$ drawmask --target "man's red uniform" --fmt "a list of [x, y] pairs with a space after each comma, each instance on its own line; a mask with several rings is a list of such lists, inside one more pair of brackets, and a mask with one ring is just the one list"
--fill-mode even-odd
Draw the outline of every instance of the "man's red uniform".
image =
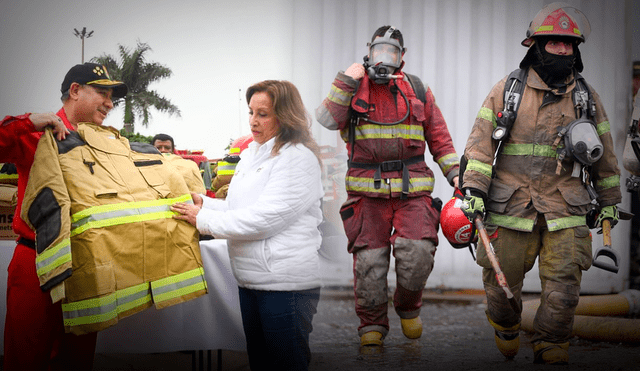
[[[60, 302], [53, 304], [49, 292], [42, 292], [36, 272], [34, 242], [35, 234], [20, 217], [21, 206], [38, 142], [43, 132], [37, 132], [28, 114], [17, 116], [7, 116], [0, 123], [0, 162], [12, 163], [16, 165], [18, 176], [18, 203], [13, 222], [13, 230], [19, 237], [8, 271], [6, 312], [4, 342], [4, 370], [41, 370], [48, 369], [83, 370], [92, 369], [97, 333], [80, 336], [65, 333]], [[69, 130], [74, 130], [67, 118], [64, 110], [60, 109], [57, 113]]]

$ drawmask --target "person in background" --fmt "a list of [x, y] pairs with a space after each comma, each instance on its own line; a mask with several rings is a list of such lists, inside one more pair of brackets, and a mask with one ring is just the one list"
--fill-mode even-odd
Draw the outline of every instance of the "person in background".
[[174, 153], [175, 151], [174, 139], [170, 135], [160, 133], [154, 136], [152, 140], [152, 145], [156, 148], [162, 153]]
[[348, 250], [354, 257], [354, 290], [356, 298], [355, 309], [360, 321], [358, 332], [363, 352], [377, 352], [382, 350], [383, 342], [389, 330], [387, 276], [392, 248], [396, 263], [397, 284], [393, 299], [394, 309], [400, 318], [403, 335], [410, 339], [418, 339], [422, 333], [422, 322], [420, 316], [423, 289], [434, 265], [441, 202], [431, 197], [435, 181], [433, 172], [424, 161], [427, 149], [451, 186], [457, 187], [459, 163], [448, 128], [431, 90], [423, 85], [419, 78], [404, 72], [403, 56], [405, 51], [402, 33], [391, 26], [381, 26], [373, 34], [365, 64], [353, 63], [346, 71], [338, 73], [332, 84], [330, 92], [316, 111], [316, 117], [320, 124], [331, 130], [340, 130], [347, 147], [349, 156], [346, 180], [347, 199], [341, 208], [340, 213], [348, 240]]
[[63, 107], [56, 113], [28, 113], [18, 116], [6, 116], [0, 123], [0, 162], [10, 162], [15, 164], [18, 172], [18, 203], [13, 221], [13, 228], [19, 239], [8, 269], [6, 314], [4, 340], [4, 370], [92, 370], [97, 333], [79, 336], [65, 333], [60, 301], [53, 303], [50, 293], [41, 290], [36, 270], [35, 234], [20, 217], [22, 201], [39, 139], [46, 128], [52, 128], [57, 140], [62, 140], [83, 121], [100, 125], [114, 106], [112, 100], [124, 97], [128, 90], [123, 82], [111, 80], [105, 67], [95, 63], [85, 63], [73, 66], [65, 76], [61, 87]]
[[198, 164], [194, 161], [187, 159], [175, 154], [174, 139], [169, 135], [160, 133], [154, 136], [152, 140], [152, 145], [162, 153], [167, 162], [169, 162], [184, 178], [190, 191], [201, 194], [205, 194], [206, 189], [202, 174]]
[[233, 273], [238, 282], [241, 312], [251, 370], [307, 370], [310, 360], [309, 335], [312, 330], [312, 320], [318, 304], [321, 284], [318, 250], [321, 244], [321, 237], [318, 227], [322, 220], [321, 201], [323, 194], [318, 146], [310, 133], [310, 119], [297, 88], [288, 81], [266, 80], [247, 88], [246, 99], [249, 106], [250, 124], [253, 140], [242, 154], [242, 160], [238, 163], [225, 200], [209, 198], [192, 193], [195, 205], [177, 204], [171, 209], [179, 213], [175, 218], [185, 220], [196, 226], [201, 233], [227, 240]]
[[211, 190], [215, 193], [215, 197], [224, 199], [227, 193], [230, 181], [235, 173], [235, 169], [240, 159], [240, 155], [248, 146], [253, 140], [253, 136], [250, 134], [242, 136], [232, 142], [228, 154], [216, 164], [215, 171], [215, 176], [212, 181]]
[[[516, 304], [511, 305], [497, 279], [482, 242], [477, 251], [477, 262], [483, 269], [483, 282], [487, 299], [487, 319], [494, 328], [496, 346], [505, 357], [512, 358], [518, 353], [522, 306], [521, 295], [524, 276], [538, 262], [541, 285], [540, 303], [534, 319], [532, 341], [535, 363], [566, 364], [569, 359], [568, 351], [576, 308], [578, 304], [582, 272], [592, 267], [592, 238], [589, 228], [600, 228], [606, 218], [613, 226], [618, 220], [617, 204], [621, 202], [620, 175], [607, 116], [599, 97], [580, 75], [583, 65], [578, 45], [587, 39], [590, 27], [586, 18], [579, 10], [564, 3], [553, 3], [544, 7], [532, 21], [522, 43], [528, 50], [517, 70], [497, 83], [486, 98], [477, 116], [465, 148], [466, 168], [461, 177], [465, 199], [461, 208], [472, 223], [478, 216], [485, 219], [486, 229]], [[515, 75], [520, 76], [515, 83], [506, 80]], [[600, 204], [595, 209], [592, 201]]]

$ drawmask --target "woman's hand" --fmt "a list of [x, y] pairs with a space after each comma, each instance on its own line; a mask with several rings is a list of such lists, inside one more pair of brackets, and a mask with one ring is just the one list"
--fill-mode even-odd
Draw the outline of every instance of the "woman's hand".
[[194, 203], [196, 207], [202, 208], [203, 204], [203, 199], [199, 194], [192, 192], [191, 191], [191, 196]]
[[[201, 208], [201, 207], [195, 205], [183, 203], [177, 203], [170, 207], [172, 211], [179, 213], [180, 214], [172, 216], [175, 219], [184, 220], [190, 223], [191, 225], [196, 226], [196, 221], [197, 215]], [[201, 206], [202, 204], [202, 197], [198, 196]]]

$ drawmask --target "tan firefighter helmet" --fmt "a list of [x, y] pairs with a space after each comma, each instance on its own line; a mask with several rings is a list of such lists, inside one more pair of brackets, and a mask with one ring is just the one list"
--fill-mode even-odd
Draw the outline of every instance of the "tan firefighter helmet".
[[560, 2], [549, 4], [539, 11], [531, 22], [526, 32], [526, 38], [522, 41], [522, 45], [528, 47], [532, 44], [534, 37], [541, 36], [551, 36], [572, 37], [577, 39], [578, 43], [586, 41], [591, 31], [589, 21], [583, 13], [569, 4]]

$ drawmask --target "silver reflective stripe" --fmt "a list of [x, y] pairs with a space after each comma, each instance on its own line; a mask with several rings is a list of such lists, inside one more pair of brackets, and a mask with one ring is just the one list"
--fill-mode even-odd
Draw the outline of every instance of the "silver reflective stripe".
[[201, 290], [206, 290], [206, 282], [203, 268], [197, 268], [190, 271], [179, 274], [151, 282], [151, 286], [154, 300], [156, 303], [180, 297]]
[[171, 205], [180, 202], [193, 204], [190, 194], [187, 194], [176, 198], [133, 202], [124, 202], [115, 204], [101, 205], [88, 208], [72, 215], [71, 220], [72, 224], [71, 233], [72, 237], [92, 228], [99, 228], [116, 225], [152, 220], [172, 218], [174, 214], [170, 209]]
[[360, 125], [356, 127], [356, 133], [355, 138], [356, 140], [377, 139], [391, 139], [398, 138], [407, 139], [424, 140], [424, 128], [419, 125], [410, 125], [400, 124], [391, 126], [387, 125], [366, 124], [364, 125]]
[[80, 227], [90, 222], [103, 221], [103, 220], [127, 217], [135, 215], [140, 215], [161, 212], [170, 211], [170, 205], [159, 205], [157, 206], [145, 207], [143, 208], [127, 209], [118, 210], [107, 212], [93, 214], [86, 217], [75, 222], [71, 224], [72, 230]]
[[94, 298], [62, 304], [63, 316], [65, 326], [77, 326], [89, 324], [97, 324], [117, 318], [120, 313], [142, 306], [148, 305], [151, 301], [150, 287], [149, 283], [145, 283], [119, 290], [109, 295], [98, 298]]
[[71, 262], [71, 254], [70, 239], [64, 239], [56, 245], [47, 249], [36, 257], [36, 265], [37, 275], [41, 276], [57, 268], [58, 267]]

